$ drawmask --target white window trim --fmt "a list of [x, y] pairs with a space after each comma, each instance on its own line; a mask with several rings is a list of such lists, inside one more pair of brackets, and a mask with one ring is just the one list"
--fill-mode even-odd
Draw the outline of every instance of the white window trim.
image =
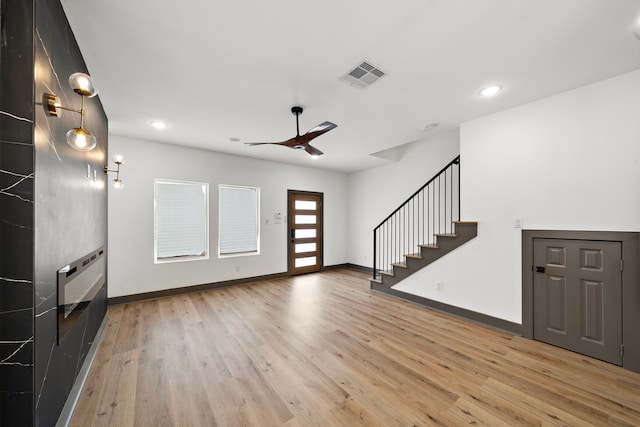
[[[260, 187], [237, 185], [219, 184], [218, 189], [218, 258], [222, 259], [225, 258], [252, 256], [260, 255], [261, 241], [260, 237], [261, 233], [260, 224], [261, 226], [260, 213]], [[256, 191], [256, 240], [257, 250], [255, 251], [238, 252], [230, 253], [221, 253], [220, 242], [221, 229], [220, 224], [221, 215], [220, 214], [221, 205], [220, 200], [220, 188], [234, 188], [251, 189]]]
[[[209, 236], [210, 232], [209, 205], [209, 184], [204, 182], [184, 181], [168, 179], [158, 179], [160, 178], [154, 180], [154, 264], [162, 264], [182, 262], [206, 260], [210, 259], [210, 242]], [[183, 256], [167, 258], [158, 258], [157, 251], [157, 196], [156, 192], [158, 183], [163, 184], [175, 184], [179, 185], [184, 184], [193, 184], [203, 186], [205, 189], [204, 199], [205, 207], [205, 254], [197, 256]]]

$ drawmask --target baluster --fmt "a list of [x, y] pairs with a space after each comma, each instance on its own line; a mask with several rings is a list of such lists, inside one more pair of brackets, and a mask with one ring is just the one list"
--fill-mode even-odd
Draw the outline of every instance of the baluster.
[[[453, 222], [461, 219], [460, 191], [461, 186], [460, 156], [458, 156], [417, 191], [374, 229], [373, 244], [373, 275], [375, 280], [379, 272], [392, 270], [392, 264], [402, 262], [405, 255], [413, 254], [420, 245], [435, 244], [434, 234], [453, 233], [454, 229]], [[457, 217], [454, 211], [454, 196], [457, 204]]]

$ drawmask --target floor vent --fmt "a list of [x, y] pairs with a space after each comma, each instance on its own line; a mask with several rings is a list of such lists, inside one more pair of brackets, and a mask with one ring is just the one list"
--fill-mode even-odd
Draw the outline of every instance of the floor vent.
[[349, 72], [340, 78], [342, 80], [353, 86], [363, 89], [369, 86], [387, 74], [376, 66], [365, 60]]

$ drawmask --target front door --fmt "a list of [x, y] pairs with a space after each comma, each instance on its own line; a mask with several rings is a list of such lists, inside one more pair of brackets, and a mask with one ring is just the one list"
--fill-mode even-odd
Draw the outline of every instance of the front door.
[[620, 242], [549, 239], [534, 239], [534, 279], [533, 283], [534, 311], [534, 339], [564, 348], [618, 365], [622, 364], [621, 346], [622, 342], [622, 250]]
[[289, 190], [288, 195], [288, 222], [289, 242], [288, 246], [289, 262], [289, 274], [294, 275], [320, 271], [322, 263], [322, 193], [314, 193]]

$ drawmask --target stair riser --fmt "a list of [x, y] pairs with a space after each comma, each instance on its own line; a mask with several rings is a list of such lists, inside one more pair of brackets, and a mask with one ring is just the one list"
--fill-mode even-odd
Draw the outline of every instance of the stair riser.
[[456, 224], [455, 229], [455, 237], [438, 236], [437, 241], [437, 248], [419, 248], [422, 259], [418, 259], [405, 256], [406, 268], [393, 266], [393, 276], [387, 275], [380, 275], [382, 283], [371, 282], [371, 288], [382, 291], [391, 287], [400, 281], [408, 277], [420, 269], [430, 264], [463, 244], [477, 236], [477, 224], [471, 223], [466, 223], [462, 224]]
[[409, 276], [415, 272], [416, 271], [408, 268], [406, 268], [394, 267], [394, 273], [393, 277], [389, 277], [392, 279], [397, 283], [397, 281], [401, 280]]

